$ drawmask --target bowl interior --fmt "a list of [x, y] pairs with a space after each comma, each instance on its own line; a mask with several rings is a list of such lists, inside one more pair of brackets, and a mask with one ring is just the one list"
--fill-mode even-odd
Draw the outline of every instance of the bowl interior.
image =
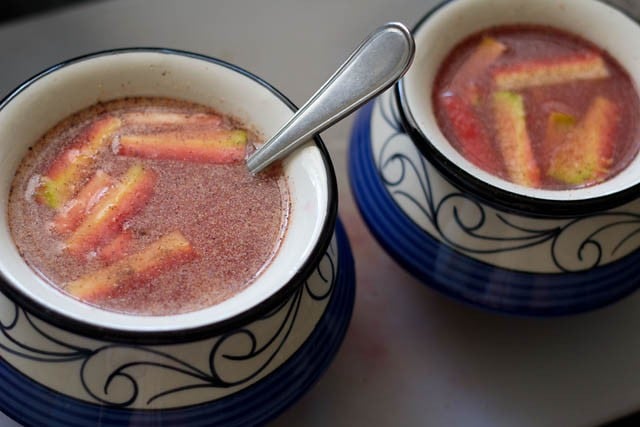
[[0, 269], [7, 282], [25, 296], [58, 313], [78, 321], [117, 330], [157, 332], [196, 328], [226, 320], [245, 312], [278, 292], [303, 266], [317, 244], [328, 217], [328, 205], [333, 202], [329, 187], [330, 178], [326, 160], [315, 144], [309, 143], [288, 158], [284, 163], [284, 171], [291, 194], [291, 212], [288, 228], [279, 251], [271, 263], [254, 283], [224, 302], [202, 310], [172, 316], [139, 316], [122, 314], [99, 309], [71, 298], [45, 282], [31, 270], [21, 257], [13, 243], [7, 221], [6, 208], [13, 174], [30, 146], [53, 125], [75, 112], [98, 102], [130, 96], [160, 96], [185, 100], [210, 106], [222, 113], [233, 116], [265, 136], [273, 135], [292, 114], [292, 110], [279, 95], [250, 75], [225, 64], [192, 55], [162, 50], [132, 50], [110, 52], [79, 59], [54, 68], [22, 86], [0, 106], [0, 232]]
[[551, 26], [577, 35], [594, 43], [610, 53], [628, 72], [636, 89], [640, 86], [640, 25], [616, 9], [595, 0], [581, 1], [557, 0], [453, 0], [443, 5], [427, 16], [414, 32], [416, 43], [416, 54], [413, 64], [401, 82], [405, 96], [408, 118], [430, 143], [451, 162], [483, 181], [502, 190], [524, 196], [546, 200], [577, 201], [606, 196], [634, 186], [640, 182], [640, 176], [635, 172], [640, 165], [640, 156], [636, 156], [629, 166], [612, 178], [590, 187], [567, 190], [548, 190], [527, 188], [499, 178], [479, 168], [458, 153], [448, 142], [437, 125], [431, 100], [433, 83], [440, 65], [450, 51], [469, 35], [490, 27], [508, 24], [531, 24]]

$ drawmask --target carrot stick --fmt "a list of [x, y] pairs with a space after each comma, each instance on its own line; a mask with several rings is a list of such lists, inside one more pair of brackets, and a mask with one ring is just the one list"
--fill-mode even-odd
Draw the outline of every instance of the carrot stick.
[[443, 97], [442, 102], [444, 106], [444, 110], [452, 126], [455, 136], [459, 143], [462, 154], [473, 163], [482, 168], [492, 173], [498, 173], [501, 168], [501, 160], [495, 151], [484, 124], [472, 106], [460, 96], [453, 94], [452, 95]]
[[222, 123], [222, 119], [219, 115], [208, 113], [182, 113], [159, 111], [143, 111], [139, 112], [133, 112], [127, 113], [122, 116], [125, 125], [138, 126], [174, 126], [197, 125], [206, 125], [216, 127]]
[[164, 236], [148, 246], [140, 252], [128, 256], [108, 266], [88, 274], [66, 284], [64, 288], [70, 294], [80, 299], [88, 301], [95, 301], [106, 296], [120, 286], [143, 283], [178, 265], [185, 263], [195, 258], [196, 253], [187, 239], [177, 230]]
[[606, 175], [612, 162], [613, 150], [615, 143], [615, 135], [619, 121], [619, 109], [616, 104], [602, 96], [598, 96], [593, 100], [584, 116], [573, 131], [568, 134], [564, 142], [553, 152], [547, 174], [551, 177], [564, 183], [577, 185], [592, 182], [596, 182]]
[[133, 242], [133, 233], [128, 230], [124, 230], [112, 240], [99, 249], [98, 253], [98, 257], [107, 264], [110, 264], [126, 256]]
[[462, 96], [465, 100], [473, 105], [477, 104], [480, 96], [477, 84], [477, 80], [488, 67], [506, 51], [507, 47], [492, 37], [484, 37], [469, 57], [465, 60], [456, 73], [449, 86], [450, 90], [455, 94]]
[[113, 178], [101, 170], [98, 170], [91, 179], [79, 192], [76, 197], [67, 202], [54, 218], [52, 226], [54, 231], [58, 233], [66, 233], [74, 230], [86, 215], [105, 194], [114, 182]]
[[242, 160], [245, 155], [245, 149], [247, 141], [247, 133], [242, 130], [215, 130], [215, 131], [195, 133], [186, 132], [169, 132], [149, 134], [142, 134], [122, 135], [115, 145], [115, 152], [120, 155], [155, 159], [178, 160], [207, 163], [230, 163]]
[[82, 184], [93, 172], [92, 168], [96, 161], [96, 156], [99, 151], [109, 144], [111, 135], [120, 127], [120, 120], [112, 116], [108, 116], [99, 119], [83, 129], [76, 137], [70, 148], [61, 153], [53, 162], [47, 171], [41, 178], [41, 183], [36, 192], [36, 200], [54, 209], [62, 208], [63, 204], [73, 197]]
[[88, 214], [77, 228], [66, 241], [66, 249], [70, 254], [79, 257], [97, 248], [100, 242], [105, 240], [117, 233], [124, 221], [140, 210], [151, 196], [156, 177], [154, 173], [138, 164], [129, 168], [121, 182], [113, 186]]
[[531, 187], [539, 187], [541, 179], [539, 168], [535, 159], [526, 126], [526, 118], [522, 96], [516, 93], [504, 91], [493, 93], [493, 109], [498, 142], [509, 178], [514, 183]]
[[541, 162], [541, 167], [544, 171], [548, 166], [548, 157], [547, 153], [551, 153], [564, 142], [568, 135], [576, 126], [576, 118], [572, 115], [565, 113], [556, 111], [549, 114], [544, 138], [540, 151], [541, 152], [547, 155], [542, 156], [545, 163]]
[[609, 73], [603, 58], [599, 54], [590, 53], [543, 60], [526, 61], [499, 68], [493, 71], [494, 82], [498, 90], [517, 90], [532, 87], [566, 83], [573, 81], [599, 79], [608, 77]]

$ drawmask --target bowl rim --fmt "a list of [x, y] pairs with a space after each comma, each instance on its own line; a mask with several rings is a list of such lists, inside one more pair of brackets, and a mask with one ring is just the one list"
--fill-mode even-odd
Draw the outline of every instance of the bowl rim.
[[[316, 243], [308, 257], [287, 283], [263, 301], [232, 317], [213, 323], [185, 329], [162, 331], [133, 331], [101, 326], [72, 318], [31, 299], [18, 287], [5, 277], [4, 272], [0, 271], [0, 292], [19, 306], [46, 323], [75, 334], [104, 341], [150, 345], [176, 344], [207, 339], [256, 320], [271, 310], [275, 309], [295, 291], [311, 274], [327, 251], [330, 244], [337, 219], [338, 203], [337, 181], [334, 168], [327, 149], [320, 137], [316, 135], [313, 140], [320, 153], [327, 174], [327, 192], [328, 200], [324, 222]], [[37, 81], [65, 67], [88, 60], [112, 55], [136, 53], [155, 53], [180, 56], [208, 62], [226, 68], [252, 80], [265, 88], [294, 113], [299, 108], [280, 91], [260, 77], [238, 66], [217, 58], [184, 50], [160, 47], [129, 47], [102, 50], [74, 57], [49, 67], [29, 78], [12, 90], [0, 102], [0, 112], [12, 100]]]
[[[566, 218], [583, 216], [598, 211], [604, 211], [621, 206], [635, 199], [640, 191], [640, 182], [621, 190], [612, 193], [590, 198], [573, 200], [565, 200], [545, 199], [511, 192], [493, 185], [473, 175], [449, 159], [439, 150], [434, 145], [420, 128], [410, 109], [405, 84], [405, 76], [394, 85], [393, 91], [402, 126], [420, 152], [437, 170], [450, 183], [465, 193], [483, 203], [503, 211], [519, 215], [524, 214], [529, 217], [550, 218]], [[459, 0], [444, 0], [426, 13], [410, 31], [415, 35], [432, 16], [448, 5]], [[621, 7], [598, 0], [592, 0], [617, 11], [638, 25], [640, 21]]]

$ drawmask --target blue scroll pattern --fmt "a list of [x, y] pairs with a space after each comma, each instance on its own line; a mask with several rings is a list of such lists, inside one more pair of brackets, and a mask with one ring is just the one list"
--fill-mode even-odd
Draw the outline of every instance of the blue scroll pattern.
[[[85, 393], [83, 400], [118, 408], [145, 408], [172, 407], [170, 401], [178, 395], [201, 389], [214, 389], [221, 392], [218, 396], [229, 394], [224, 392], [244, 388], [276, 368], [282, 362], [280, 353], [288, 342], [297, 323], [302, 322], [301, 308], [316, 303], [316, 309], [323, 313], [331, 298], [335, 285], [337, 269], [337, 247], [334, 239], [313, 274], [291, 294], [272, 310], [253, 322], [207, 341], [209, 348], [207, 369], [203, 369], [181, 358], [179, 351], [171, 352], [171, 346], [160, 347], [133, 345], [96, 341], [94, 345], [87, 344], [91, 340], [81, 339], [74, 335], [57, 329], [37, 318], [1, 294], [3, 309], [0, 313], [0, 353], [29, 363], [35, 369], [55, 371], [57, 364], [74, 364]], [[149, 388], [145, 382], [154, 375], [163, 376], [169, 375], [180, 380], [163, 385], [161, 390], [155, 385]]]
[[[384, 129], [380, 149], [374, 149], [374, 156], [379, 175], [388, 193], [414, 223], [440, 241], [465, 255], [497, 265], [507, 257], [526, 251], [525, 259], [533, 254], [536, 260], [545, 260], [546, 264], [536, 272], [552, 273], [586, 271], [616, 260], [640, 247], [640, 203], [633, 202], [619, 209], [564, 220], [543, 220], [503, 212], [487, 206], [450, 185], [420, 153], [403, 129], [395, 98], [388, 91], [375, 102], [373, 116], [381, 117]], [[376, 128], [372, 127], [372, 137], [380, 137], [374, 133]]]

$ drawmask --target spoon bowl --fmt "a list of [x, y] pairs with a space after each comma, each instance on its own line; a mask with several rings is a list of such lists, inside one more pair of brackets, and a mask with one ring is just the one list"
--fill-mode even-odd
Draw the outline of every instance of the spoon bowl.
[[411, 32], [401, 23], [387, 23], [370, 34], [327, 81], [274, 136], [247, 158], [247, 165], [250, 171], [255, 174], [263, 170], [273, 162], [285, 156], [314, 135], [331, 126], [362, 105], [394, 84], [409, 68], [415, 52], [415, 45]]

